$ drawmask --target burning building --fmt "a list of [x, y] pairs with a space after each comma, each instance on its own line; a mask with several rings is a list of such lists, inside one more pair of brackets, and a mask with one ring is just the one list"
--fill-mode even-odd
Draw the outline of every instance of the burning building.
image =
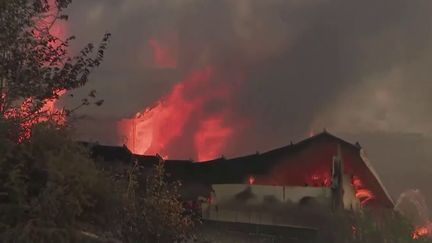
[[[166, 168], [173, 178], [181, 180], [185, 183], [209, 185], [234, 184], [249, 184], [267, 186], [312, 187], [319, 187], [330, 188], [332, 184], [332, 167], [335, 156], [340, 156], [343, 161], [343, 172], [344, 182], [352, 185], [353, 196], [357, 198], [361, 206], [382, 207], [392, 208], [394, 204], [390, 196], [382, 184], [379, 178], [369, 163], [362, 148], [359, 144], [352, 144], [334, 136], [327, 132], [323, 132], [298, 143], [293, 144], [263, 153], [257, 153], [250, 155], [231, 159], [219, 158], [209, 161], [195, 162], [186, 160], [166, 160]], [[134, 155], [142, 164], [148, 165], [157, 161], [157, 156], [148, 156]]]
[[[201, 210], [203, 219], [214, 224], [224, 222], [232, 224], [238, 224], [282, 227], [296, 225], [307, 226], [307, 228], [296, 229], [296, 233], [324, 227], [330, 224], [330, 212], [341, 209], [356, 211], [363, 207], [384, 208], [394, 208], [392, 199], [369, 163], [360, 144], [351, 144], [325, 131], [324, 132], [297, 143], [265, 152], [229, 159], [223, 157], [207, 161], [194, 162], [190, 160], [165, 160], [166, 170], [171, 179], [182, 181], [182, 198], [187, 202], [199, 202], [198, 206]], [[96, 145], [92, 147], [93, 156], [102, 157], [104, 161], [116, 161], [129, 162], [136, 159], [145, 168], [149, 168], [162, 159], [159, 155], [138, 155], [131, 153], [127, 147], [113, 147]], [[236, 225], [231, 227], [247, 228]]]

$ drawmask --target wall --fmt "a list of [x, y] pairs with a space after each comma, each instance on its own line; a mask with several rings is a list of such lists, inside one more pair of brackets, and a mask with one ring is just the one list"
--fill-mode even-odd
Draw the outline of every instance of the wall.
[[[296, 213], [302, 213], [307, 215], [306, 210], [310, 213], [321, 209], [328, 214], [330, 208], [331, 192], [329, 188], [321, 187], [294, 187], [236, 184], [226, 184], [222, 185], [213, 185], [214, 192], [209, 203], [203, 204], [203, 218], [221, 221], [250, 223], [272, 225], [283, 225], [295, 223]], [[312, 211], [309, 207], [315, 208]]]

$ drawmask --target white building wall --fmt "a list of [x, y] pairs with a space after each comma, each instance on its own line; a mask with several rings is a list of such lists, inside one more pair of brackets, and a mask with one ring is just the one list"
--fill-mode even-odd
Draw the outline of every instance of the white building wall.
[[[275, 225], [281, 224], [283, 215], [279, 215], [275, 212], [285, 206], [289, 207], [299, 203], [302, 198], [307, 197], [313, 198], [322, 205], [330, 205], [331, 195], [331, 189], [322, 187], [291, 187], [277, 186], [257, 185], [235, 184], [223, 184], [221, 185], [213, 185], [214, 193], [211, 200], [211, 204], [203, 204], [203, 218], [220, 221], [238, 222]], [[244, 201], [235, 198], [240, 193], [248, 193], [254, 197]], [[270, 196], [274, 201], [266, 201]]]

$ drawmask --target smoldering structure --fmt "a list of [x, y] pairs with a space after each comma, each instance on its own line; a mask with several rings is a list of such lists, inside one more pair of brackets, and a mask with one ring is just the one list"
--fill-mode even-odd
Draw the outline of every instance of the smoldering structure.
[[[262, 227], [270, 232], [275, 229], [270, 227], [301, 227], [296, 232], [300, 234], [311, 231], [316, 232], [329, 232], [329, 226], [333, 220], [332, 216], [335, 211], [343, 210], [355, 213], [365, 207], [377, 209], [393, 209], [394, 203], [370, 165], [360, 145], [347, 142], [325, 131], [302, 141], [263, 153], [255, 153], [251, 155], [229, 159], [223, 157], [207, 161], [195, 162], [191, 160], [165, 160], [166, 171], [171, 180], [178, 180], [182, 181], [181, 196], [186, 206], [198, 211], [203, 220], [216, 227], [233, 227], [238, 230], [250, 227]], [[136, 161], [145, 168], [150, 170], [154, 164], [164, 159], [158, 155], [138, 155], [131, 153], [127, 147], [113, 147], [87, 143], [95, 157], [102, 158], [101, 163], [105, 166], [124, 166]]]

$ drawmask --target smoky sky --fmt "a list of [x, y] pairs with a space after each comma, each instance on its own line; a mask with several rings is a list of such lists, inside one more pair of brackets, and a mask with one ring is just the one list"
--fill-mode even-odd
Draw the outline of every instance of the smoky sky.
[[[370, 0], [356, 1], [334, 0], [97, 0], [75, 0], [69, 9], [70, 17], [69, 31], [79, 38], [73, 48], [78, 48], [87, 41], [97, 41], [106, 30], [113, 34], [103, 66], [93, 73], [89, 85], [76, 93], [79, 97], [94, 88], [105, 102], [102, 107], [85, 109], [81, 112], [88, 117], [77, 124], [78, 132], [82, 137], [104, 143], [119, 143], [113, 133], [117, 119], [128, 117], [152, 104], [166, 93], [192, 69], [208, 64], [215, 66], [223, 77], [218, 82], [232, 82], [230, 73], [239, 72], [244, 76], [244, 83], [235, 92], [235, 102], [229, 104], [234, 111], [233, 122], [237, 119], [247, 119], [251, 123], [242, 133], [231, 139], [225, 153], [231, 156], [266, 150], [302, 139], [312, 130], [318, 132], [325, 128], [337, 134], [350, 134], [349, 139], [358, 140], [368, 148], [360, 139], [367, 140], [371, 145], [372, 150], [393, 153], [382, 139], [406, 141], [406, 134], [414, 133], [421, 137], [430, 137], [432, 133], [432, 85], [431, 81], [432, 73], [432, 0]], [[178, 61], [177, 68], [156, 69], [147, 65], [145, 47], [151, 37], [170, 40], [175, 36]], [[405, 161], [398, 156], [376, 156], [383, 160], [375, 162], [380, 173], [395, 163], [400, 164], [397, 174], [403, 170]], [[431, 165], [429, 156], [421, 156], [417, 163], [427, 167]], [[387, 175], [384, 183], [391, 183], [391, 175]], [[383, 134], [380, 139], [366, 134]], [[424, 176], [432, 176], [429, 170]], [[67, 105], [74, 102], [66, 100]]]

